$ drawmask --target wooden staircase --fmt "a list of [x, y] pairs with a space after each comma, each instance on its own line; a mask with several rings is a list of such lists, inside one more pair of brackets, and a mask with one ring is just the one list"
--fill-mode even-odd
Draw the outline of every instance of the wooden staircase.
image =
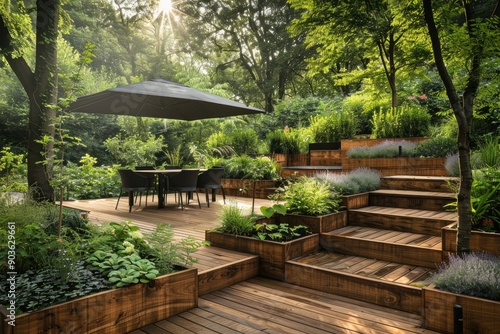
[[421, 314], [421, 283], [434, 271], [442, 260], [441, 228], [457, 221], [457, 213], [445, 211], [444, 205], [454, 201], [454, 195], [446, 187], [446, 178], [419, 176], [389, 176], [383, 178], [382, 184], [383, 188], [369, 193], [369, 206], [348, 210], [348, 226], [321, 234], [321, 252], [287, 262], [286, 275], [287, 282], [414, 313]]

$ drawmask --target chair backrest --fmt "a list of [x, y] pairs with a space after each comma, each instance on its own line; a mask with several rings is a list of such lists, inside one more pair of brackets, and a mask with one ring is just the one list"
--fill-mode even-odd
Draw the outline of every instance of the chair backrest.
[[179, 166], [165, 166], [164, 168], [165, 170], [176, 169], [181, 169], [181, 167]]
[[184, 169], [180, 172], [170, 177], [169, 178], [169, 187], [176, 188], [190, 188], [194, 189], [196, 188], [199, 171], [199, 169]]
[[197, 185], [199, 188], [208, 187], [220, 187], [222, 181], [222, 177], [224, 172], [224, 168], [222, 167], [218, 167], [216, 168], [210, 168], [198, 176], [198, 181]]
[[144, 165], [146, 166], [137, 166], [136, 165], [135, 170], [155, 170], [155, 167], [153, 166], [148, 166]]
[[122, 188], [127, 189], [133, 189], [144, 188], [148, 187], [148, 178], [138, 174], [131, 170], [118, 170], [121, 180], [122, 184]]

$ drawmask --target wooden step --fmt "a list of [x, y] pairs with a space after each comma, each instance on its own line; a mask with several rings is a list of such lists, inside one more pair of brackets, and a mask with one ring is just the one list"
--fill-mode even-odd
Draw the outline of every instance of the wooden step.
[[404, 232], [417, 233], [437, 236], [441, 236], [441, 231], [442, 227], [452, 224], [457, 222], [457, 212], [435, 211], [377, 206], [368, 206], [366, 207], [349, 210], [348, 215], [349, 226], [360, 226], [369, 227], [392, 230]]
[[458, 178], [454, 177], [426, 176], [398, 175], [392, 176], [384, 176], [381, 180], [381, 188], [384, 189], [403, 190], [424, 191], [443, 192], [447, 192], [452, 193], [453, 191], [448, 187], [448, 182], [453, 182], [458, 180]]
[[233, 251], [216, 247], [202, 246], [192, 256], [198, 261], [191, 266], [198, 269], [198, 290], [200, 296], [229, 286], [257, 276], [259, 272], [259, 256], [243, 253]]
[[373, 258], [380, 260], [433, 268], [440, 264], [442, 260], [441, 237], [429, 235], [387, 230], [375, 228], [354, 226], [349, 226], [329, 232], [321, 234], [320, 243], [323, 249], [350, 255], [355, 255]]
[[289, 283], [319, 290], [383, 306], [414, 313], [421, 314], [421, 290], [418, 286], [434, 271], [429, 268], [373, 259], [368, 257], [348, 255], [334, 252], [323, 251], [306, 256], [286, 262], [286, 281]]
[[447, 211], [446, 205], [455, 201], [456, 199], [455, 194], [443, 192], [423, 191], [397, 190], [387, 189], [382, 189], [370, 192], [369, 205], [374, 206], [380, 206], [404, 208], [437, 211]]

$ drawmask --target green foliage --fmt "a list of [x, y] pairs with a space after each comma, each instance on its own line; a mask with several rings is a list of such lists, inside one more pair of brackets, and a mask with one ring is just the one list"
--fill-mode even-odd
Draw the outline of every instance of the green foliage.
[[[111, 284], [109, 284], [105, 278], [85, 268], [83, 261], [79, 261], [66, 273], [67, 277], [63, 278], [51, 268], [43, 269], [39, 271], [29, 270], [16, 276], [16, 301], [17, 313], [33, 312], [49, 306], [67, 301], [111, 288]], [[0, 294], [0, 304], [4, 305], [8, 305], [7, 292]], [[6, 283], [7, 277], [1, 274], [0, 279]]]
[[373, 127], [372, 138], [395, 138], [416, 137], [420, 137], [428, 135], [430, 127], [431, 117], [426, 110], [417, 106], [406, 106], [404, 107], [392, 108], [385, 112], [382, 110], [374, 114], [372, 119]]
[[382, 175], [378, 171], [367, 168], [359, 168], [349, 172], [337, 174], [338, 173], [319, 174], [314, 177], [321, 181], [327, 182], [331, 188], [343, 195], [347, 195], [361, 193], [380, 189], [381, 179]]
[[282, 204], [274, 204], [274, 205], [270, 207], [266, 206], [261, 206], [260, 209], [261, 213], [267, 218], [269, 219], [270, 218], [275, 214], [285, 215], [287, 210], [286, 206]]
[[481, 229], [486, 231], [495, 232], [500, 232], [500, 169], [487, 168], [489, 169], [479, 170], [474, 173], [474, 179], [471, 191], [471, 200], [473, 223], [473, 228]]
[[25, 156], [22, 154], [16, 154], [12, 152], [10, 147], [3, 147], [0, 153], [0, 192], [7, 192], [11, 191], [16, 192], [27, 192], [28, 188], [26, 182], [26, 171], [27, 167], [25, 161]]
[[260, 223], [255, 223], [255, 233], [257, 238], [261, 240], [270, 240], [278, 242], [283, 242], [288, 241], [305, 236], [312, 233], [308, 229], [308, 227], [303, 225], [298, 225], [291, 227], [285, 223], [276, 224]]
[[234, 156], [228, 159], [223, 159], [219, 160], [217, 165], [225, 167], [224, 177], [227, 178], [241, 179], [264, 180], [276, 179], [279, 174], [279, 165], [273, 160], [267, 157], [259, 157], [253, 158], [246, 155], [239, 156]]
[[[472, 184], [471, 193], [471, 202], [472, 224], [472, 228], [490, 232], [500, 232], [500, 169], [487, 168], [489, 169], [476, 170], [473, 174], [474, 179]], [[455, 211], [457, 208], [457, 201], [453, 202], [445, 206]]]
[[305, 151], [307, 142], [306, 137], [303, 131], [291, 129], [287, 127], [283, 130], [276, 130], [269, 132], [266, 136], [266, 140], [268, 144], [270, 153], [300, 153]]
[[65, 168], [65, 173], [68, 179], [66, 191], [66, 197], [68, 198], [81, 199], [113, 197], [118, 195], [120, 188], [120, 180], [117, 170], [119, 166], [97, 166], [97, 160], [89, 155], [87, 153], [80, 161], [80, 166], [73, 163], [68, 163]]
[[[287, 223], [275, 224], [265, 222], [263, 223], [258, 222], [256, 216], [245, 214], [241, 208], [235, 203], [232, 203], [223, 207], [220, 215], [221, 225], [215, 228], [214, 231], [218, 231], [224, 233], [245, 236], [250, 236], [262, 240], [270, 240], [279, 242], [283, 242], [307, 235], [311, 233], [306, 226], [301, 225], [290, 227]], [[275, 213], [286, 214], [286, 207], [281, 204], [276, 204], [271, 207], [261, 207], [261, 211], [268, 219]]]
[[[387, 140], [381, 143], [370, 147], [368, 146], [353, 147], [347, 151], [347, 156], [350, 158], [388, 158], [402, 156], [403, 157], [408, 157], [413, 155], [416, 144], [406, 141], [399, 141]], [[401, 155], [400, 154], [400, 146], [401, 148]]]
[[456, 154], [458, 150], [458, 148], [456, 139], [447, 138], [443, 137], [436, 137], [424, 141], [418, 144], [415, 149], [414, 156], [421, 157], [447, 157]]
[[496, 168], [500, 168], [500, 136], [494, 136], [488, 135], [484, 137], [484, 138], [479, 148], [478, 152], [483, 166], [486, 167]]
[[485, 253], [473, 253], [466, 254], [461, 257], [451, 254], [450, 259], [448, 264], [445, 263], [441, 265], [437, 273], [433, 274], [429, 279], [430, 282], [435, 284], [437, 288], [449, 292], [500, 301], [500, 286], [498, 280], [500, 276], [500, 257]]
[[207, 140], [207, 148], [212, 149], [218, 147], [230, 146], [237, 154], [256, 154], [258, 150], [259, 141], [256, 132], [252, 129], [248, 129], [234, 128], [231, 132], [227, 133], [222, 131], [212, 134]]
[[163, 136], [156, 136], [152, 134], [148, 134], [146, 138], [141, 138], [135, 135], [127, 136], [119, 135], [108, 139], [103, 143], [113, 158], [113, 162], [122, 166], [132, 167], [142, 165], [156, 165], [156, 155], [163, 150]]
[[252, 215], [248, 215], [244, 214], [242, 208], [238, 207], [236, 203], [230, 203], [230, 204], [223, 206], [220, 215], [221, 225], [214, 230], [225, 233], [237, 235], [248, 236], [252, 235], [254, 228], [256, 217]]
[[358, 130], [357, 119], [354, 113], [346, 111], [341, 111], [339, 112], [334, 112], [327, 116], [318, 115], [312, 116], [308, 130], [311, 133], [312, 141], [317, 143], [338, 142], [342, 139], [349, 139], [354, 138]]
[[286, 203], [287, 211], [292, 214], [296, 214], [317, 216], [337, 212], [339, 211], [341, 201], [339, 193], [333, 190], [328, 183], [319, 181], [313, 178], [307, 177], [299, 177], [297, 181], [285, 186], [283, 191], [282, 198]]

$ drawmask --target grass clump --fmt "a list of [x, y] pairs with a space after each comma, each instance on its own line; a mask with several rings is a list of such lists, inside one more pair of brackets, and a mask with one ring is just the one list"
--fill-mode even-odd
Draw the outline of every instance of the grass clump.
[[429, 281], [434, 284], [439, 289], [449, 292], [500, 301], [500, 266], [500, 257], [485, 253], [471, 253], [463, 256], [463, 258], [455, 255], [450, 255], [449, 263], [442, 265], [437, 272], [430, 277]]
[[223, 206], [220, 216], [221, 225], [215, 228], [215, 230], [220, 232], [237, 235], [248, 236], [252, 235], [256, 219], [256, 215], [248, 215], [244, 214], [242, 208], [238, 207], [235, 202], [230, 204]]

